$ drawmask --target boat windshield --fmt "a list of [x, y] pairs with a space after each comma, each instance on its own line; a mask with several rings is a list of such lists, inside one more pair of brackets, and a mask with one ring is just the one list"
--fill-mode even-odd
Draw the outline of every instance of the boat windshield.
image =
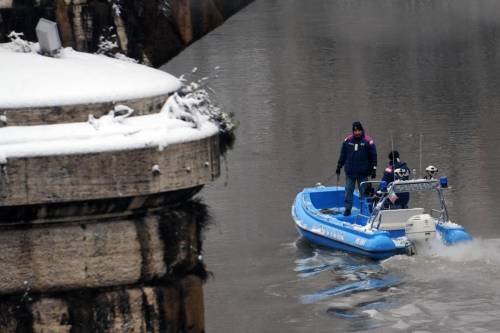
[[396, 181], [392, 183], [392, 190], [394, 193], [411, 192], [421, 191], [432, 190], [436, 189], [439, 185], [438, 181], [434, 179], [429, 180], [425, 179], [416, 179], [418, 180]]
[[[439, 221], [449, 221], [448, 214], [445, 200], [438, 180], [434, 179], [413, 179], [411, 180], [397, 180], [389, 184], [386, 191], [377, 193], [375, 197], [366, 196], [364, 200], [368, 202], [369, 217], [370, 215], [369, 222], [372, 226], [376, 218], [382, 210], [391, 209], [390, 202], [394, 194], [400, 193], [411, 192], [437, 191], [439, 202], [438, 200], [439, 205], [438, 209], [431, 209], [431, 212], [434, 211], [439, 213]], [[373, 187], [374, 184], [365, 184], [368, 188]]]

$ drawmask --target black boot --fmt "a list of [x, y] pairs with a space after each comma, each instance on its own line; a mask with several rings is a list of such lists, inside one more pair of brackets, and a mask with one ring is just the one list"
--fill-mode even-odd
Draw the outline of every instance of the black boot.
[[350, 216], [351, 214], [351, 209], [345, 209], [343, 215], [346, 216]]

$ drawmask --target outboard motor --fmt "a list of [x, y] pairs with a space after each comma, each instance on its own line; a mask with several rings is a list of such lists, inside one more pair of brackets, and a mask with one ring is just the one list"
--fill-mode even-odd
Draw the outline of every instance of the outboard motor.
[[405, 228], [405, 232], [408, 239], [412, 241], [420, 241], [430, 239], [436, 237], [436, 224], [435, 219], [428, 214], [421, 214], [410, 217], [407, 221]]

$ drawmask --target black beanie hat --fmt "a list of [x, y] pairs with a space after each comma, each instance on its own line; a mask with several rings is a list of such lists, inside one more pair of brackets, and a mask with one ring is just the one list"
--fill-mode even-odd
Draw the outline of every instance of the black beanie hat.
[[391, 161], [399, 159], [399, 155], [400, 156], [398, 151], [394, 150], [390, 152], [388, 156], [389, 160]]
[[353, 121], [352, 127], [352, 131], [356, 130], [356, 129], [360, 130], [364, 132], [364, 130], [361, 123], [359, 121], [355, 121], [354, 123]]

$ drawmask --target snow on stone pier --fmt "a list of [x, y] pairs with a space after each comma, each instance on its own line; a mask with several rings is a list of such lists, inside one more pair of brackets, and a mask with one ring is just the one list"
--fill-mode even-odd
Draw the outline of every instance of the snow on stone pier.
[[54, 58], [43, 56], [37, 53], [38, 44], [26, 44], [25, 52], [15, 52], [21, 50], [17, 43], [0, 44], [0, 109], [34, 107], [57, 106], [127, 100], [138, 98], [149, 97], [171, 93], [180, 88], [181, 82], [173, 76], [165, 72], [131, 62], [121, 61], [101, 55], [78, 52], [70, 48], [65, 48]]
[[102, 117], [86, 123], [75, 123], [21, 127], [17, 126], [0, 128], [0, 161], [13, 158], [74, 154], [96, 153], [110, 151], [156, 147], [160, 150], [171, 144], [193, 141], [214, 135], [218, 132], [218, 127], [209, 121], [202, 122], [198, 128], [193, 128], [191, 124], [177, 119], [173, 119], [166, 113], [136, 117], [119, 120], [112, 115]]
[[[12, 220], [12, 216], [43, 220], [48, 209], [42, 208], [28, 217], [13, 214], [10, 208], [3, 213], [2, 207], [79, 202], [93, 200], [113, 200], [126, 198], [123, 209], [127, 212], [129, 204], [137, 208], [137, 197], [145, 198], [178, 191], [194, 193], [220, 174], [218, 134], [221, 130], [221, 113], [203, 98], [207, 96], [189, 86], [180, 93], [182, 85], [180, 80], [165, 72], [135, 63], [92, 54], [77, 52], [69, 48], [63, 49], [53, 58], [39, 55], [38, 45], [16, 38], [10, 43], [0, 45], [0, 223]], [[92, 208], [75, 214], [101, 214]], [[61, 209], [60, 213], [51, 213], [63, 218], [68, 210]]]
[[[29, 112], [41, 108], [82, 104], [91, 105], [87, 113], [88, 120], [84, 122], [67, 122], [62, 119], [60, 123], [31, 126], [10, 126], [0, 128], [0, 161], [10, 157], [26, 157], [90, 153], [152, 147], [162, 148], [170, 144], [196, 140], [216, 134], [218, 130], [217, 125], [211, 122], [208, 115], [199, 113], [199, 109], [188, 99], [179, 101], [179, 96], [164, 105], [157, 113], [142, 115], [126, 105], [119, 104], [100, 113], [92, 111], [92, 104], [113, 101], [125, 101], [160, 96], [168, 96], [178, 90], [181, 86], [180, 80], [167, 73], [131, 62], [117, 60], [101, 55], [96, 55], [77, 52], [69, 48], [63, 49], [55, 59], [37, 54], [37, 44], [29, 44], [24, 52], [18, 52], [20, 47], [14, 43], [0, 44], [0, 115], [2, 110], [16, 110], [11, 114], [20, 113], [20, 109], [30, 108]], [[1, 115], [4, 122], [9, 126], [10, 115]], [[186, 117], [184, 108], [190, 113], [189, 121], [183, 121]]]

